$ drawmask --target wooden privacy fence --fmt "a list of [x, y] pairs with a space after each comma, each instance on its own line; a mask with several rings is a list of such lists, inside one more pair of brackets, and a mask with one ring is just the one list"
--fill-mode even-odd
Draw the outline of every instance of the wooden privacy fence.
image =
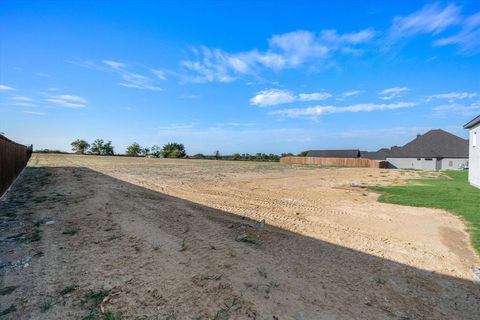
[[314, 157], [294, 157], [291, 156], [287, 157], [282, 157], [280, 160], [281, 163], [290, 164], [320, 165], [328, 166], [351, 167], [357, 167], [380, 168], [387, 168], [387, 161], [381, 161], [373, 160], [362, 158], [336, 158]]
[[31, 147], [28, 147], [14, 142], [8, 139], [2, 135], [0, 135], [0, 196], [2, 196], [11, 184], [20, 173], [26, 165], [31, 155], [32, 151]]

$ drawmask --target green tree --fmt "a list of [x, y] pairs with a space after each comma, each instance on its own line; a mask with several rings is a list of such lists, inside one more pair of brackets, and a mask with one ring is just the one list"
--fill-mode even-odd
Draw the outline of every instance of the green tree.
[[84, 154], [85, 154], [88, 149], [90, 146], [90, 144], [86, 141], [81, 139], [77, 139], [71, 143], [72, 149], [75, 153]]
[[142, 152], [142, 148], [141, 147], [138, 143], [134, 142], [129, 146], [127, 147], [126, 152], [127, 155], [136, 157]]
[[146, 147], [144, 147], [143, 149], [142, 147], [141, 153], [142, 155], [146, 157], [146, 156], [150, 155], [150, 148]]
[[102, 155], [114, 155], [114, 148], [111, 141], [108, 141], [108, 142], [104, 144], [102, 149], [101, 152]]
[[206, 158], [204, 154], [200, 153], [193, 155], [192, 158], [199, 159], [204, 159]]
[[162, 152], [161, 148], [157, 145], [155, 145], [151, 147], [150, 151], [150, 155], [156, 158], [160, 158], [162, 156]]
[[168, 143], [164, 145], [162, 149], [162, 153], [163, 157], [168, 158], [182, 158], [186, 156], [186, 154], [185, 149], [183, 144], [175, 143]]
[[104, 155], [113, 155], [114, 153], [114, 148], [109, 140], [106, 144], [103, 139], [96, 139], [92, 144], [89, 151], [91, 154]]
[[232, 159], [235, 160], [239, 160], [241, 159], [241, 155], [239, 153], [235, 153], [232, 155]]
[[102, 151], [104, 144], [104, 140], [102, 139], [97, 139], [95, 140], [94, 140], [89, 151], [90, 153], [100, 155]]
[[214, 154], [215, 159], [217, 160], [221, 159], [221, 155], [219, 151], [220, 150], [216, 150]]
[[305, 157], [307, 155], [308, 151], [303, 151], [299, 153], [298, 156], [301, 157]]

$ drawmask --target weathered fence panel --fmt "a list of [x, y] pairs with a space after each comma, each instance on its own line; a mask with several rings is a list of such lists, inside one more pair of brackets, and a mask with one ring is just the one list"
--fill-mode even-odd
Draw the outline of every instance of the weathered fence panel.
[[331, 166], [350, 167], [357, 167], [380, 168], [387, 168], [387, 161], [379, 161], [361, 158], [335, 158], [313, 157], [294, 157], [290, 156], [288, 157], [282, 157], [280, 160], [281, 163], [290, 164], [303, 164]]
[[31, 155], [32, 151], [29, 147], [19, 144], [8, 139], [2, 135], [0, 135], [0, 196], [2, 196], [11, 184], [20, 173], [26, 165]]

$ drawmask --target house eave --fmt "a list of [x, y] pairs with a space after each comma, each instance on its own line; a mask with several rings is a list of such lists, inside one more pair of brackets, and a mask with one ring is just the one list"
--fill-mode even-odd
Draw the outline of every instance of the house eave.
[[469, 129], [474, 127], [480, 124], [480, 115], [478, 116], [464, 125], [463, 128], [465, 129]]

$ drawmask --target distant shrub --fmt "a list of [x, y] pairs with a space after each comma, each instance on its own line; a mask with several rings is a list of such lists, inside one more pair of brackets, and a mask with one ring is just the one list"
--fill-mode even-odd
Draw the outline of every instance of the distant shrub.
[[90, 146], [90, 144], [86, 141], [81, 139], [77, 139], [71, 143], [72, 149], [75, 153], [85, 154], [88, 149]]
[[157, 145], [155, 145], [151, 147], [149, 155], [156, 158], [160, 158], [162, 155], [162, 149]]
[[114, 148], [109, 140], [106, 144], [103, 139], [96, 139], [92, 144], [89, 153], [99, 155], [113, 155], [114, 153]]
[[164, 145], [162, 149], [162, 153], [163, 157], [168, 158], [182, 158], [186, 156], [184, 145], [179, 143], [168, 143]]
[[139, 156], [142, 151], [142, 147], [137, 143], [135, 142], [128, 146], [126, 150], [126, 154], [129, 156], [133, 156], [135, 157]]

